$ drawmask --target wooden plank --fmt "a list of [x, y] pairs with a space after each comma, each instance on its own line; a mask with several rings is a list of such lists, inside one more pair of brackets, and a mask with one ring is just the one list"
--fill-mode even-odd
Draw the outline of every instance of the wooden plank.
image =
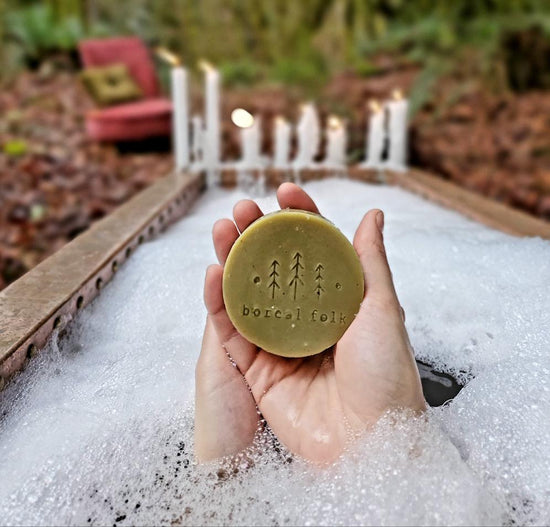
[[[354, 167], [348, 167], [344, 170], [327, 169], [322, 167], [317, 168], [312, 168], [300, 169], [297, 175], [293, 169], [284, 170], [269, 168], [264, 169], [263, 172], [267, 186], [276, 188], [281, 184], [287, 181], [299, 181], [303, 183], [314, 180], [320, 180], [339, 176], [371, 183], [382, 183], [379, 171]], [[220, 172], [220, 182], [221, 186], [228, 188], [236, 187], [238, 170], [234, 168], [226, 168]], [[257, 169], [246, 171], [252, 178], [259, 178], [261, 171]]]
[[0, 387], [16, 371], [22, 368], [27, 358], [43, 346], [54, 329], [61, 325], [97, 295], [103, 284], [111, 278], [118, 268], [131, 254], [135, 247], [161, 230], [184, 214], [204, 188], [204, 176], [197, 174], [170, 174], [146, 189], [42, 262], [0, 293]]
[[[456, 211], [478, 222], [498, 230], [517, 236], [536, 236], [546, 239], [550, 239], [550, 223], [508, 206], [463, 188], [449, 181], [419, 170], [411, 169], [404, 173], [387, 170], [366, 169], [356, 166], [348, 167], [346, 177], [370, 183], [384, 183], [392, 185], [397, 185], [442, 206]], [[265, 169], [264, 174], [268, 185], [276, 187], [283, 182], [296, 180], [295, 173], [291, 170], [285, 170]], [[304, 182], [334, 177], [336, 171], [320, 168], [300, 170], [298, 181]], [[221, 185], [227, 187], [234, 187], [236, 183], [236, 172], [233, 168], [221, 171]], [[259, 171], [255, 170], [250, 172], [253, 177], [258, 177]]]
[[518, 236], [540, 237], [544, 239], [550, 239], [550, 223], [532, 216], [522, 211], [515, 209], [463, 188], [451, 182], [422, 171], [412, 169], [404, 173], [387, 171], [388, 182], [399, 186], [422, 196], [429, 200], [456, 211], [474, 220], [501, 231]]

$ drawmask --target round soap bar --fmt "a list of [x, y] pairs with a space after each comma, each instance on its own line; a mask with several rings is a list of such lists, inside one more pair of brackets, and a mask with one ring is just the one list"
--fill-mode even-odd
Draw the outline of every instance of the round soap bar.
[[250, 225], [235, 242], [225, 264], [223, 278], [223, 296], [228, 315], [241, 335], [264, 350], [284, 357], [302, 357], [320, 353], [337, 342], [354, 319], [364, 295], [364, 281], [362, 268], [354, 248], [343, 234], [331, 223], [320, 215], [304, 211], [287, 209], [263, 216]]

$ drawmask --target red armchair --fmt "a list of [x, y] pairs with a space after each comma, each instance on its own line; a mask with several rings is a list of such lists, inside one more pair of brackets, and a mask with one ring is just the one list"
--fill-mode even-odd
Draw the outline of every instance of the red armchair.
[[153, 63], [147, 49], [141, 40], [135, 37], [119, 37], [115, 38], [83, 40], [79, 44], [79, 50], [82, 62], [85, 67], [104, 66], [114, 63], [124, 63], [132, 76], [143, 91], [144, 99], [103, 109], [93, 110], [86, 115], [86, 130], [89, 137], [99, 141], [123, 141], [138, 140], [156, 136], [165, 136], [171, 134], [172, 105], [170, 100], [160, 95], [160, 89]]

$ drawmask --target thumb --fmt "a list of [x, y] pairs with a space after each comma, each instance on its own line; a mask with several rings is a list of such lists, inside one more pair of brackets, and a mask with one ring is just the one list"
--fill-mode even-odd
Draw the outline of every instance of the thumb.
[[376, 209], [372, 209], [363, 218], [355, 234], [353, 244], [358, 255], [363, 269], [367, 293], [369, 298], [386, 303], [394, 303], [399, 305], [395, 291], [391, 271], [388, 264], [383, 238], [384, 216], [383, 211]]

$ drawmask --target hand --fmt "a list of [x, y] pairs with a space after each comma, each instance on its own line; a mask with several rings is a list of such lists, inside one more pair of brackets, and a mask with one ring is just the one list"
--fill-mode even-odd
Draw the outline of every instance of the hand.
[[[203, 346], [197, 367], [196, 430], [196, 451], [199, 461], [236, 453], [251, 443], [259, 422], [258, 409], [280, 441], [291, 451], [314, 462], [325, 463], [335, 460], [354, 436], [374, 425], [381, 415], [391, 409], [406, 408], [421, 412], [425, 406], [419, 375], [404, 323], [404, 315], [397, 298], [383, 243], [383, 212], [373, 209], [365, 215], [356, 232], [353, 243], [362, 264], [366, 286], [366, 293], [359, 312], [347, 331], [333, 348], [315, 356], [299, 359], [282, 358], [259, 349], [240, 335], [231, 322], [224, 307], [222, 291], [223, 265], [233, 244], [241, 232], [263, 214], [253, 201], [243, 199], [234, 208], [235, 223], [227, 219], [217, 221], [213, 230], [214, 244], [220, 265], [211, 265], [207, 271], [204, 294], [208, 317]], [[294, 208], [318, 212], [315, 203], [302, 189], [292, 183], [285, 183], [278, 188], [277, 196], [281, 208]]]

